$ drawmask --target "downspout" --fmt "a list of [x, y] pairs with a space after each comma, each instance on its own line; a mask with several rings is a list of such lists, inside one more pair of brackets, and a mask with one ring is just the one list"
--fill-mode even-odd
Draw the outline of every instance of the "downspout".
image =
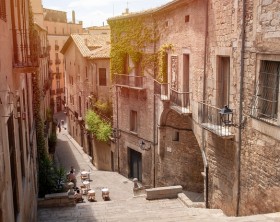
[[[116, 119], [117, 135], [118, 136], [119, 130], [119, 126], [118, 111], [119, 107], [118, 106], [118, 98], [119, 90], [117, 86], [116, 87], [116, 104], [117, 108]], [[119, 156], [120, 158], [119, 151], [119, 138], [116, 139], [117, 145], [117, 157], [118, 169], [118, 173], [120, 173], [120, 163]]]
[[[209, 192], [208, 188], [209, 180], [209, 171], [207, 159], [205, 149], [205, 131], [203, 127], [202, 128], [202, 154], [203, 162], [205, 170], [205, 207], [208, 208], [209, 208]], [[206, 13], [205, 30], [204, 57], [204, 63], [203, 82], [203, 102], [205, 102], [206, 98], [206, 72], [207, 54], [207, 49], [208, 31], [208, 5], [209, 1], [206, 1]], [[202, 116], [204, 117], [204, 109], [201, 111], [203, 112]]]
[[[155, 189], [156, 185], [156, 146], [158, 143], [157, 144], [156, 131], [157, 130], [156, 123], [156, 105], [155, 94], [154, 94], [153, 98], [154, 108], [153, 106], [154, 111], [153, 126], [153, 142], [154, 146], [153, 161], [154, 162], [153, 167], [153, 172], [154, 176], [153, 181], [153, 186]], [[156, 50], [156, 41], [155, 43], [156, 35], [155, 37], [156, 30], [155, 26], [156, 28], [155, 20], [152, 14], [154, 26], [154, 42], [153, 49], [155, 54]], [[156, 67], [155, 66], [153, 71], [154, 73], [154, 79], [155, 77]]]
[[241, 162], [240, 164], [241, 159], [242, 133], [242, 127], [243, 109], [243, 105], [242, 101], [243, 95], [243, 90], [244, 70], [244, 48], [245, 50], [246, 24], [245, 18], [246, 10], [246, 0], [243, 0], [243, 3], [242, 8], [243, 6], [242, 15], [242, 24], [241, 37], [242, 43], [241, 41], [241, 46], [240, 65], [241, 63], [240, 72], [240, 88], [239, 107], [239, 115], [238, 134], [238, 142], [237, 159], [238, 157], [237, 166], [237, 174], [238, 178], [237, 183], [237, 199], [236, 216], [239, 216], [240, 200], [240, 194], [241, 166]]

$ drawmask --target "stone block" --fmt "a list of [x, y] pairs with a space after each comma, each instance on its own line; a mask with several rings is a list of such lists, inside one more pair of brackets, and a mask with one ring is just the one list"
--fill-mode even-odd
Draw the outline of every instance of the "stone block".
[[180, 186], [176, 186], [160, 187], [156, 188], [146, 189], [146, 198], [147, 200], [160, 199], [172, 198], [176, 198], [178, 197], [178, 193], [181, 193], [182, 191], [182, 186], [178, 185]]

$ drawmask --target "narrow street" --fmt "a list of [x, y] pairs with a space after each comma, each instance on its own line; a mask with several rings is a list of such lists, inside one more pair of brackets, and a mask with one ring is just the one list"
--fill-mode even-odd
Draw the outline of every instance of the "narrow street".
[[[80, 171], [85, 170], [90, 171], [90, 188], [96, 191], [96, 202], [88, 202], [84, 195], [84, 203], [79, 203], [74, 207], [68, 207], [44, 208], [38, 209], [38, 222], [75, 222], [96, 221], [101, 222], [148, 221], [174, 222], [183, 221], [255, 221], [280, 221], [280, 213], [261, 215], [257, 215], [249, 217], [242, 217], [238, 218], [232, 217], [226, 217], [221, 210], [217, 209], [188, 208], [178, 199], [167, 199], [150, 201], [146, 200], [144, 196], [133, 197], [133, 185], [132, 181], [115, 172], [99, 171], [91, 164], [89, 157], [77, 143], [68, 133], [66, 129], [62, 128], [61, 132], [57, 134], [58, 138], [55, 157], [56, 161], [68, 171], [72, 165], [75, 169], [77, 180], [77, 186], [81, 186]], [[111, 201], [104, 201], [101, 196], [101, 190], [104, 187], [109, 188]], [[63, 119], [63, 114], [59, 114], [58, 120]]]

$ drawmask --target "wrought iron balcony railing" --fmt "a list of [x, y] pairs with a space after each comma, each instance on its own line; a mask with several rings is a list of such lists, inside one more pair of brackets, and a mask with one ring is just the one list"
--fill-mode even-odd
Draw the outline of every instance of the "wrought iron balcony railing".
[[183, 114], [186, 114], [191, 113], [190, 110], [190, 92], [181, 92], [177, 91], [174, 89], [170, 88], [170, 96], [171, 108], [172, 108], [177, 111]]
[[161, 100], [169, 100], [168, 88], [169, 84], [167, 83], [161, 83], [156, 80], [154, 80], [154, 94], [160, 97]]
[[198, 112], [199, 116], [199, 122], [203, 128], [214, 133], [215, 134], [221, 137], [227, 138], [227, 137], [231, 138], [234, 136], [233, 129], [234, 124], [233, 121], [233, 116], [229, 119], [226, 120], [222, 118], [221, 111], [222, 109], [203, 102], [199, 102]]
[[130, 88], [139, 89], [141, 90], [144, 89], [145, 81], [146, 76], [136, 76], [124, 74], [115, 74], [115, 83], [118, 87], [119, 86]]
[[29, 31], [26, 29], [21, 29], [19, 30], [13, 29], [13, 65], [15, 68], [34, 67], [38, 67], [39, 63], [38, 61], [39, 57], [40, 47], [40, 40], [36, 32]]

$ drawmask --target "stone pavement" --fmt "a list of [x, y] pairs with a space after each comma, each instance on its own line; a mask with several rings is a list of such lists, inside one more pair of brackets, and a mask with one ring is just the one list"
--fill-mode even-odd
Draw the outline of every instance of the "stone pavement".
[[[58, 135], [58, 140], [55, 157], [58, 162], [68, 170], [73, 166], [77, 175], [78, 187], [81, 183], [80, 176], [80, 170], [90, 170], [91, 182], [91, 188], [95, 190], [97, 202], [86, 202], [77, 204], [75, 207], [49, 208], [44, 208], [38, 209], [38, 221], [41, 222], [84, 222], [88, 221], [113, 222], [150, 221], [170, 222], [193, 221], [238, 221], [242, 222], [257, 221], [276, 221], [280, 222], [280, 213], [234, 218], [236, 217], [226, 217], [221, 210], [212, 209], [188, 208], [178, 199], [168, 199], [149, 201], [142, 196], [133, 197], [133, 184], [130, 180], [115, 172], [99, 171], [91, 164], [90, 159], [83, 151], [83, 150], [67, 132], [63, 129]], [[111, 201], [103, 201], [101, 194], [101, 188], [108, 187], [110, 191]]]

